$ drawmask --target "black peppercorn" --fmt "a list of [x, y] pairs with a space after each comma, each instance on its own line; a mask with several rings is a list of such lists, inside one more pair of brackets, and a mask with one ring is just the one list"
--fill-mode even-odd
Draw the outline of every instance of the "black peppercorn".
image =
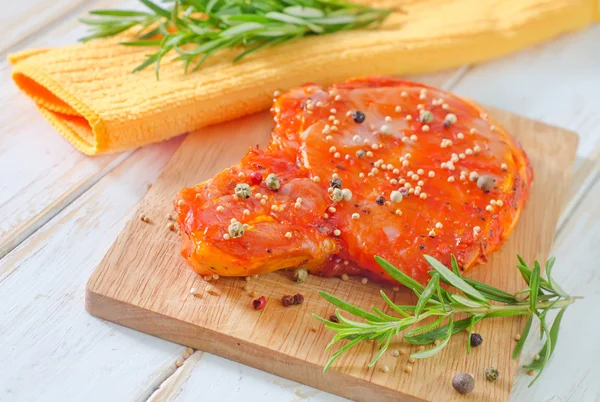
[[376, 203], [379, 205], [383, 205], [385, 202], [385, 198], [382, 196], [378, 196], [376, 199]]
[[338, 318], [335, 314], [331, 314], [329, 318], [330, 321], [335, 323], [339, 323], [339, 319]]
[[358, 110], [354, 112], [352, 116], [354, 121], [359, 124], [364, 122], [366, 117], [364, 113]]
[[476, 347], [481, 345], [483, 341], [483, 339], [481, 335], [477, 333], [472, 333], [471, 336], [470, 340], [470, 344], [472, 347]]
[[337, 178], [332, 178], [330, 181], [330, 187], [335, 188], [341, 189], [342, 187], [342, 181], [341, 179], [336, 177]]

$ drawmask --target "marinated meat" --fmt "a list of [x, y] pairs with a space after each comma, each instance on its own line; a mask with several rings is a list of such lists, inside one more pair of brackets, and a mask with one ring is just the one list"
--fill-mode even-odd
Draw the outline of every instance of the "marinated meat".
[[183, 242], [182, 254], [200, 275], [244, 276], [301, 266], [313, 273], [326, 276], [359, 275], [378, 280], [391, 280], [374, 259], [375, 254], [381, 256], [418, 281], [427, 281], [429, 267], [422, 256], [427, 253], [448, 265], [453, 253], [464, 270], [486, 261], [486, 256], [498, 249], [514, 228], [528, 196], [533, 174], [526, 155], [513, 137], [477, 105], [442, 90], [395, 78], [371, 77], [352, 80], [325, 88], [310, 83], [275, 98], [273, 108], [275, 127], [267, 150], [252, 148], [239, 164], [194, 187], [181, 190], [174, 203]]

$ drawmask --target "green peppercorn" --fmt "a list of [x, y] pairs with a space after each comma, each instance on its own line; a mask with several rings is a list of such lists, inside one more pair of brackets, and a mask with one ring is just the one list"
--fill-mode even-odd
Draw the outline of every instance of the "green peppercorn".
[[240, 222], [236, 221], [236, 222], [231, 223], [228, 228], [228, 231], [231, 238], [238, 238], [243, 236], [245, 230], [243, 224]]
[[278, 178], [275, 174], [271, 173], [266, 177], [265, 182], [269, 189], [274, 190], [276, 190], [280, 188], [280, 182]]
[[303, 268], [299, 268], [294, 270], [293, 275], [294, 280], [299, 283], [302, 283], [306, 281], [309, 275], [307, 270]]
[[500, 374], [499, 370], [494, 367], [488, 367], [485, 371], [486, 378], [490, 381], [495, 381], [499, 378]]
[[338, 188], [334, 188], [330, 195], [331, 200], [336, 203], [341, 201], [344, 199], [344, 195], [342, 191]]
[[252, 191], [249, 185], [245, 183], [240, 183], [236, 185], [235, 190], [235, 194], [239, 197], [243, 199], [246, 199], [250, 197], [252, 193]]
[[427, 124], [433, 121], [434, 117], [431, 111], [421, 111], [420, 114], [420, 121], [425, 124]]

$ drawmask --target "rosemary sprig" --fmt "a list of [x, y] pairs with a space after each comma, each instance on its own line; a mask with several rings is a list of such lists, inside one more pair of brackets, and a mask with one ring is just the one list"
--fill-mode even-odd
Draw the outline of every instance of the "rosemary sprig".
[[341, 0], [165, 0], [161, 6], [149, 0], [139, 0], [149, 10], [145, 11], [115, 10], [102, 10], [90, 11], [94, 18], [80, 20], [89, 26], [90, 34], [83, 41], [114, 36], [131, 29], [137, 28], [134, 34], [137, 40], [122, 42], [126, 46], [144, 46], [156, 48], [133, 72], [139, 71], [154, 63], [157, 76], [161, 59], [173, 50], [179, 55], [175, 58], [184, 61], [186, 72], [193, 63], [193, 70], [198, 69], [210, 56], [223, 49], [236, 48], [241, 49], [234, 62], [264, 47], [271, 46], [309, 35], [319, 35], [360, 28], [381, 23], [392, 11], [384, 10], [351, 3]]
[[[483, 319], [506, 316], [528, 315], [529, 319], [511, 357], [518, 358], [528, 336], [535, 316], [540, 321], [540, 330], [544, 343], [538, 358], [523, 368], [539, 372], [530, 384], [537, 380], [548, 362], [556, 345], [560, 323], [566, 308], [577, 299], [564, 292], [551, 276], [555, 258], [550, 258], [546, 264], [547, 279], [542, 278], [540, 265], [536, 260], [532, 270], [519, 255], [517, 267], [528, 287], [513, 295], [491, 286], [462, 276], [453, 255], [450, 270], [431, 256], [425, 255], [425, 259], [433, 269], [429, 272], [431, 277], [426, 286], [420, 284], [380, 257], [374, 257], [379, 265], [393, 278], [414, 292], [418, 299], [415, 306], [398, 306], [381, 290], [380, 294], [389, 307], [400, 316], [389, 315], [372, 306], [373, 314], [325, 292], [319, 292], [325, 299], [338, 308], [364, 320], [364, 322], [347, 319], [336, 309], [339, 324], [315, 315], [328, 329], [334, 331], [335, 335], [327, 348], [342, 340], [350, 341], [333, 354], [324, 367], [325, 372], [336, 359], [353, 346], [365, 340], [378, 340], [379, 352], [369, 364], [371, 368], [386, 351], [393, 337], [404, 331], [403, 338], [409, 343], [419, 345], [431, 344], [437, 340], [442, 341], [432, 348], [411, 354], [416, 359], [428, 358], [440, 352], [448, 343], [452, 335], [467, 330], [471, 333], [475, 324]], [[550, 327], [546, 320], [547, 312], [554, 309], [560, 310]], [[467, 340], [467, 354], [470, 350], [470, 336]], [[458, 319], [457, 314], [468, 317]], [[441, 287], [440, 283], [446, 284], [447, 288]], [[433, 321], [424, 323], [428, 318]]]

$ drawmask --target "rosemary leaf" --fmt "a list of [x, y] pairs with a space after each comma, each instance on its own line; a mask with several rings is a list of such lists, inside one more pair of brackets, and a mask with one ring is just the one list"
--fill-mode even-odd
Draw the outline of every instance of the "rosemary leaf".
[[412, 338], [416, 336], [418, 334], [420, 334], [424, 332], [429, 331], [437, 327], [442, 323], [445, 318], [445, 316], [443, 316], [438, 318], [438, 319], [433, 321], [429, 324], [424, 325], [406, 333], [405, 335], [405, 339], [408, 338]]
[[444, 340], [433, 348], [411, 354], [411, 358], [412, 357], [416, 359], [421, 359], [431, 357], [435, 355], [441, 351], [448, 343], [452, 335], [454, 334], [453, 329], [454, 321], [452, 316], [449, 317], [449, 322], [447, 325], [446, 334]]
[[422, 293], [425, 287], [399, 270], [387, 261], [379, 256], [374, 256], [376, 261], [390, 276], [404, 286], [412, 290], [416, 293]]
[[471, 316], [471, 317], [469, 320], [468, 332], [467, 343], [467, 354], [470, 354], [471, 350], [471, 337], [473, 333], [474, 323], [475, 325], [475, 320], [476, 316]]
[[428, 284], [423, 291], [417, 303], [414, 314], [418, 319], [420, 313], [425, 306], [429, 301], [434, 293], [436, 289], [436, 284], [439, 284], [439, 274], [434, 274]]
[[368, 367], [371, 367], [378, 361], [388, 348], [392, 338], [392, 334], [388, 334], [386, 338], [385, 338], [385, 342], [382, 347], [380, 343], [380, 349], [376, 356], [373, 359], [368, 365]]
[[527, 322], [524, 328], [520, 338], [517, 343], [513, 351], [512, 357], [513, 359], [517, 358], [520, 354], [522, 350], [529, 333], [532, 323], [533, 319], [532, 315]]
[[328, 369], [334, 361], [338, 358], [347, 350], [351, 348], [360, 342], [367, 339], [366, 338], [358, 337], [357, 338], [351, 341], [342, 347], [336, 352], [332, 355], [325, 365], [324, 370], [325, 371], [329, 370]]
[[452, 255], [451, 258], [451, 264], [452, 270], [456, 276], [461, 277], [461, 275], [459, 267], [456, 259], [454, 255]]
[[563, 297], [567, 296], [566, 292], [555, 282], [552, 276], [552, 269], [554, 265], [555, 261], [555, 257], [552, 257], [547, 260], [545, 269], [548, 280], [550, 286], [554, 292], [556, 294]]
[[323, 291], [319, 291], [319, 294], [328, 301], [335, 306], [356, 316], [361, 318], [366, 319], [373, 321], [378, 321], [379, 317], [373, 314], [347, 303], [340, 299]]
[[487, 298], [491, 300], [509, 304], [516, 303], [519, 301], [515, 296], [507, 292], [501, 290], [492, 286], [463, 277], [461, 278], [474, 288], [480, 292]]
[[489, 301], [478, 291], [464, 281], [463, 279], [456, 275], [446, 267], [438, 261], [432, 257], [424, 254], [424, 257], [431, 266], [448, 282], [454, 287], [460, 290], [467, 295], [473, 298], [484, 303], [489, 304]]
[[481, 303], [464, 297], [458, 294], [454, 294], [451, 296], [454, 301], [464, 306], [474, 308], [483, 307], [486, 305]]
[[[408, 337], [406, 335], [404, 338], [407, 342], [411, 344], [422, 345], [431, 344], [436, 340], [444, 338], [448, 331], [448, 325], [444, 325], [435, 329], [421, 334]], [[471, 318], [467, 318], [454, 322], [452, 330], [453, 335], [462, 331], [468, 328], [471, 320]]]
[[540, 279], [541, 274], [539, 265], [536, 260], [534, 269], [532, 271], [530, 279], [530, 293], [529, 297], [530, 303], [530, 309], [532, 313], [536, 311], [537, 298], [539, 293]]
[[[396, 305], [385, 293], [383, 290], [380, 290], [380, 294], [384, 300], [390, 307], [391, 308], [405, 317], [410, 317], [410, 316], [406, 311], [406, 309], [404, 309], [400, 306]], [[411, 307], [411, 309], [407, 311], [414, 311], [414, 306], [408, 306], [406, 307]]]

